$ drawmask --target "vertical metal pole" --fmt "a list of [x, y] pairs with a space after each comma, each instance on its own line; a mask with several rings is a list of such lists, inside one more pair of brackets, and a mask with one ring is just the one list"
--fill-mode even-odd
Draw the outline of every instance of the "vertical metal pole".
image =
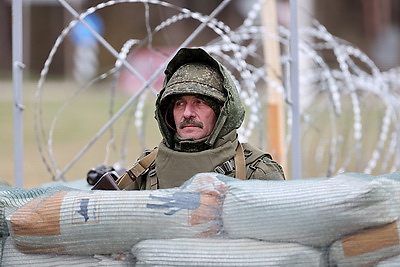
[[23, 44], [22, 35], [22, 0], [13, 0], [12, 5], [12, 37], [13, 77], [14, 107], [13, 105], [14, 123], [14, 176], [15, 186], [19, 187], [23, 187], [23, 117], [22, 92], [23, 67], [22, 58]]
[[291, 132], [292, 138], [292, 152], [291, 156], [292, 162], [292, 178], [297, 179], [302, 177], [301, 168], [301, 141], [300, 116], [299, 93], [299, 78], [298, 74], [299, 70], [298, 53], [298, 29], [297, 6], [297, 0], [290, 0], [290, 44], [290, 56], [291, 60], [290, 69], [291, 100], [292, 108], [292, 128]]

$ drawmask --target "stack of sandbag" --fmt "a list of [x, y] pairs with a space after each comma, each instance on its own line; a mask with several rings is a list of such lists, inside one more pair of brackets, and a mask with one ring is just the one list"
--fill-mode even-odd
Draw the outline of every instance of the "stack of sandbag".
[[[188, 239], [170, 240], [150, 240], [142, 241], [133, 247], [132, 252], [137, 257], [139, 266], [157, 265], [164, 261], [176, 266], [180, 262], [185, 266], [190, 266], [190, 262], [200, 262], [205, 265], [215, 263], [215, 266], [279, 266], [280, 255], [287, 261], [281, 265], [294, 266], [345, 266], [340, 262], [332, 260], [332, 254], [325, 253], [335, 241], [347, 235], [375, 227], [385, 227], [389, 224], [394, 224], [398, 216], [397, 210], [393, 205], [393, 191], [380, 179], [372, 179], [369, 175], [366, 180], [360, 175], [348, 175], [344, 174], [331, 178], [321, 178], [284, 181], [242, 181], [218, 176], [227, 184], [227, 191], [222, 210], [223, 230], [226, 240], [211, 239], [201, 240]], [[299, 254], [293, 253], [293, 245], [298, 251], [303, 251], [303, 258], [297, 258]], [[348, 266], [359, 266], [364, 262], [358, 261]], [[219, 246], [223, 248], [219, 250], [215, 248]], [[194, 250], [188, 249], [191, 245]], [[251, 247], [250, 251], [244, 248]]]
[[89, 254], [106, 254], [130, 250], [133, 245], [141, 240], [159, 238], [213, 237], [220, 231], [221, 227], [220, 215], [226, 188], [224, 183], [209, 174], [196, 177], [184, 186], [177, 188], [150, 191], [90, 191], [62, 190], [49, 194], [43, 194], [23, 206], [7, 218], [11, 236], [15, 245], [21, 252], [28, 253]]
[[0, 256], [0, 266], [66, 266], [70, 265], [81, 266], [131, 266], [131, 264], [121, 264], [127, 261], [116, 260], [112, 258], [100, 255], [92, 256], [62, 256], [54, 254], [24, 254], [15, 247], [12, 238], [8, 237], [9, 233], [6, 221], [6, 217], [12, 214], [21, 207], [40, 196], [44, 194], [50, 195], [61, 190], [70, 190], [69, 188], [62, 186], [56, 185], [52, 187], [40, 187], [32, 189], [25, 189], [16, 187], [6, 186], [0, 187], [0, 227], [2, 240], [1, 241], [2, 244]]
[[[136, 266], [341, 266], [360, 266], [378, 263], [382, 266], [391, 266], [390, 259], [400, 254], [399, 239], [400, 189], [399, 182], [392, 178], [365, 176], [361, 174], [344, 174], [329, 178], [314, 178], [284, 181], [242, 181], [214, 173], [203, 173], [195, 176], [179, 188], [150, 191], [100, 191], [62, 190], [46, 191], [7, 216], [13, 246], [21, 253], [48, 257], [52, 254], [71, 256], [85, 255], [84, 260], [94, 260], [93, 254], [107, 254], [124, 253], [135, 258]], [[133, 267], [133, 259], [127, 262]], [[121, 261], [114, 264], [125, 264]]]

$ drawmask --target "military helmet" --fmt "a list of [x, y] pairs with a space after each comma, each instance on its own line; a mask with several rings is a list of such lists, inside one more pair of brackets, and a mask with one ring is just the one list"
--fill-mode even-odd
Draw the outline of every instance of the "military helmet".
[[226, 99], [226, 91], [223, 86], [223, 78], [220, 72], [215, 68], [207, 64], [196, 62], [188, 63], [181, 66], [174, 72], [166, 84], [164, 92], [161, 97], [160, 102], [163, 103], [165, 99], [173, 95], [200, 95], [212, 98], [218, 102], [223, 103]]

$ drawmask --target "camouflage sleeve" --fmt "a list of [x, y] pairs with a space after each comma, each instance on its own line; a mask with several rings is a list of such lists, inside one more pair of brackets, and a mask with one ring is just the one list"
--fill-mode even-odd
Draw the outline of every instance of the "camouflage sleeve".
[[245, 167], [247, 168], [247, 179], [272, 180], [285, 180], [285, 176], [282, 168], [276, 161], [272, 160], [268, 154], [264, 155]]

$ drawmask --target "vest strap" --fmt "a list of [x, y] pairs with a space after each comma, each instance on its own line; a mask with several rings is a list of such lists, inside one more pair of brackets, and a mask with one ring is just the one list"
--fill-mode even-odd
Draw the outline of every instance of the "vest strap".
[[154, 175], [154, 176], [149, 177], [150, 181], [150, 190], [154, 190], [158, 189], [159, 185], [159, 182], [157, 176]]
[[235, 157], [234, 155], [235, 169], [235, 177], [242, 180], [246, 180], [246, 175], [245, 168], [246, 164], [245, 163], [245, 159], [243, 147], [241, 143], [239, 142], [237, 147]]
[[135, 163], [131, 169], [127, 170], [125, 174], [123, 175], [116, 181], [119, 187], [123, 189], [127, 187], [127, 186], [135, 181], [138, 177], [142, 175], [147, 171], [149, 167], [154, 161], [157, 155], [158, 151], [157, 147], [156, 149], [152, 150], [149, 154], [145, 156], [140, 160]]

